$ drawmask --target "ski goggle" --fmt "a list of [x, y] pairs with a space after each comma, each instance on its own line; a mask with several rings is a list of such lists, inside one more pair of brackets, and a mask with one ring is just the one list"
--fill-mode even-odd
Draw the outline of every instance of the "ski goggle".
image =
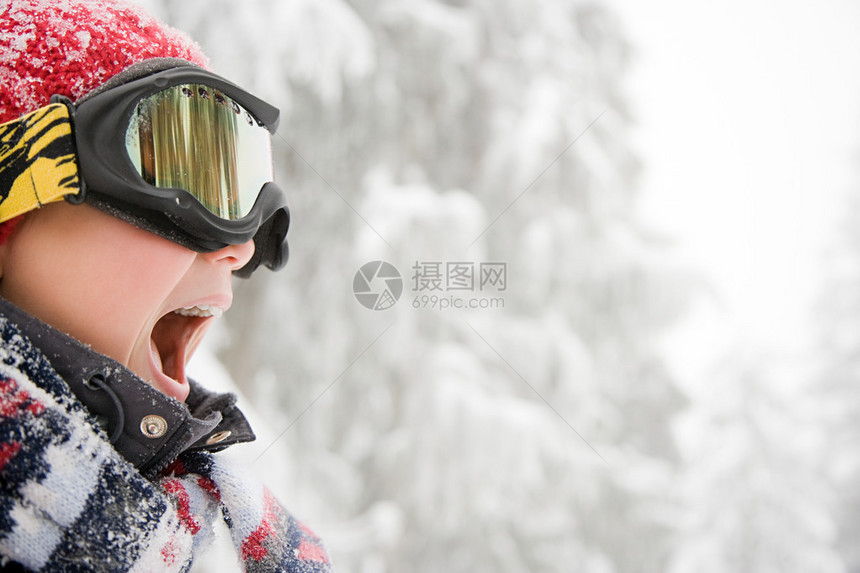
[[0, 222], [61, 198], [74, 203], [88, 203], [198, 252], [209, 252], [255, 239], [255, 255], [236, 275], [248, 276], [261, 264], [275, 270], [286, 264], [289, 215], [285, 193], [273, 181], [271, 138], [278, 125], [278, 110], [220, 77], [197, 67], [174, 67], [138, 78], [134, 67], [74, 104], [65, 98], [52, 98], [53, 103], [0, 127]]

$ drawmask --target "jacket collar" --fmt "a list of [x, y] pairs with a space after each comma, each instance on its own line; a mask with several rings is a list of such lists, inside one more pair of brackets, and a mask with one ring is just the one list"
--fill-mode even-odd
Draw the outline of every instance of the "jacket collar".
[[91, 349], [75, 339], [55, 329], [0, 297], [0, 313], [8, 318], [40, 350], [77, 398], [82, 402], [105, 432], [115, 449], [145, 475], [152, 476], [174, 460], [181, 452], [198, 450], [217, 451], [236, 443], [253, 441], [255, 437], [247, 420], [235, 404], [235, 395], [210, 392], [195, 382], [189, 381], [191, 389], [188, 399], [183, 403], [163, 394], [116, 361]]

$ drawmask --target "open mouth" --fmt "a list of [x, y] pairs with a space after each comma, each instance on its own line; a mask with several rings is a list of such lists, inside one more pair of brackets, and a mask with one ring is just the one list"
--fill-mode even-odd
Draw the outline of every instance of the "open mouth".
[[[186, 366], [192, 355], [203, 339], [212, 321], [223, 313], [222, 309], [213, 305], [195, 305], [193, 306], [180, 308], [168, 313], [159, 319], [153, 328], [151, 336], [153, 351], [153, 360], [157, 369], [172, 381], [181, 385], [187, 385]], [[161, 387], [169, 396], [175, 393]]]

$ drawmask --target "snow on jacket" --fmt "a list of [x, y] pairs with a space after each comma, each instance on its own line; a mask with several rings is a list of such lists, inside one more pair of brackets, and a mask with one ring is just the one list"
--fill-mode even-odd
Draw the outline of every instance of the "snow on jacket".
[[0, 299], [0, 568], [14, 570], [57, 571], [189, 571], [195, 556], [209, 549], [216, 520], [224, 519], [242, 565], [249, 572], [323, 573], [330, 570], [328, 557], [314, 533], [296, 521], [249, 471], [231, 466], [211, 453], [230, 444], [254, 438], [232, 396], [210, 394], [194, 383], [187, 405], [160, 394], [115, 361], [93, 351]]

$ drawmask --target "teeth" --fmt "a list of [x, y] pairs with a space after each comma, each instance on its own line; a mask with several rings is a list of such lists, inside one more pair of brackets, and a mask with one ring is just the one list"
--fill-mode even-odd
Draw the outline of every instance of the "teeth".
[[223, 314], [223, 310], [219, 307], [214, 305], [195, 305], [193, 306], [185, 307], [175, 310], [174, 312], [182, 316], [201, 317], [219, 317]]

